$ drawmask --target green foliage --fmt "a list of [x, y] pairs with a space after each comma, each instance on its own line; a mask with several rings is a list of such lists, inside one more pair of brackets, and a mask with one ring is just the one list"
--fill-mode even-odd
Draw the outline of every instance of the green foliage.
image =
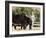
[[34, 14], [36, 19], [35, 21], [39, 22], [40, 20], [40, 11], [36, 9], [35, 10]]
[[[40, 20], [40, 11], [36, 9], [34, 10], [33, 8], [29, 7], [16, 7], [15, 10], [12, 10], [12, 14], [13, 12], [12, 16], [13, 15], [20, 14], [29, 15], [27, 16], [34, 15], [36, 19], [35, 21], [39, 22]], [[33, 11], [33, 15], [32, 13]]]

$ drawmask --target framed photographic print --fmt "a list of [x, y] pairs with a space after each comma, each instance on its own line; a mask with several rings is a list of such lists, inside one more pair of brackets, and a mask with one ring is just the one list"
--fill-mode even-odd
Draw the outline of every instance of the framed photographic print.
[[21, 36], [27, 36], [40, 35], [44, 35], [45, 33], [45, 26], [44, 28], [45, 24], [45, 12], [44, 3], [40, 3], [32, 2], [26, 2], [12, 1], [5, 1], [5, 37], [14, 37], [18, 36], [16, 37]]

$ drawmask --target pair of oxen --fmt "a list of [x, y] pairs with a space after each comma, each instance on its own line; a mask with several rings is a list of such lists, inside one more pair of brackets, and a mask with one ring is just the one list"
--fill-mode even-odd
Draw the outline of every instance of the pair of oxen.
[[13, 25], [16, 30], [16, 26], [21, 26], [21, 30], [23, 27], [24, 31], [29, 24], [29, 31], [31, 29], [32, 23], [32, 22], [31, 18], [30, 18], [25, 15], [21, 15], [17, 14], [19, 15], [12, 15], [12, 27]]

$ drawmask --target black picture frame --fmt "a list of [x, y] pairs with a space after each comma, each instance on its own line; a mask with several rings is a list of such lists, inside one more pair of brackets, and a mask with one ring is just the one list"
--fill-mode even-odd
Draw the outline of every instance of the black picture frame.
[[[25, 2], [13, 1], [5, 1], [5, 37], [13, 37], [24, 36], [32, 36], [43, 35], [45, 34], [45, 4], [43, 3], [31, 2]], [[11, 3], [15, 4], [13, 3], [20, 4], [27, 4], [38, 5], [43, 5], [43, 33], [38, 33], [28, 34], [24, 34], [12, 35], [9, 34], [9, 4]]]

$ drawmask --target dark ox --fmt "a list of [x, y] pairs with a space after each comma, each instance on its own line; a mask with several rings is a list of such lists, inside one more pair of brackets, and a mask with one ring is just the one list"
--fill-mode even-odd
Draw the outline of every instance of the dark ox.
[[29, 25], [29, 29], [31, 29], [32, 24], [32, 20], [28, 17], [27, 17], [24, 15], [13, 15], [12, 18], [12, 23], [13, 21], [12, 27], [13, 25], [16, 30], [16, 26], [21, 26], [21, 30], [23, 26], [24, 31], [26, 29], [27, 28], [25, 27]]

